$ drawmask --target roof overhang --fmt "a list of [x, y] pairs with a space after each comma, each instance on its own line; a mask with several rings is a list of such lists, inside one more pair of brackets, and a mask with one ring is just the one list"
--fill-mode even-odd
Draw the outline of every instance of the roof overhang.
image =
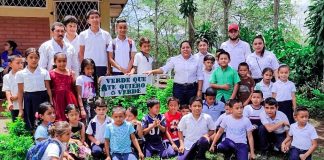
[[119, 17], [119, 16], [121, 13], [128, 0], [110, 0], [110, 16], [111, 18], [115, 18]]

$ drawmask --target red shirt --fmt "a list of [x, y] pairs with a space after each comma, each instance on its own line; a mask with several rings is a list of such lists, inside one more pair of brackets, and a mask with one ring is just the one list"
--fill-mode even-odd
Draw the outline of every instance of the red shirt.
[[[178, 134], [178, 129], [177, 127], [179, 122], [181, 118], [181, 113], [179, 112], [177, 112], [173, 115], [168, 112], [166, 112], [164, 116], [165, 116], [166, 124], [166, 130], [170, 135], [173, 140], [177, 140], [179, 139]], [[165, 134], [163, 137], [163, 140], [168, 140]]]

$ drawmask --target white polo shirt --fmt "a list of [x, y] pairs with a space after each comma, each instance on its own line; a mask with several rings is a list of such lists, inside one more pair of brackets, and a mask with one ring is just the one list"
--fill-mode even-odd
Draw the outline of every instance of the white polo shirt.
[[96, 140], [100, 141], [100, 143], [104, 143], [105, 141], [104, 135], [106, 126], [107, 125], [112, 122], [112, 119], [110, 117], [106, 116], [106, 118], [104, 122], [101, 125], [98, 120], [96, 115], [89, 123], [86, 131], [86, 134], [91, 135], [93, 135], [93, 131], [90, 123], [93, 122], [97, 123], [96, 124], [96, 131], [94, 136]]
[[54, 61], [54, 55], [59, 52], [65, 53], [67, 56], [67, 68], [77, 72], [79, 71], [78, 54], [75, 50], [73, 46], [67, 42], [66, 43], [63, 39], [63, 49], [52, 37], [52, 39], [45, 42], [40, 46], [39, 51], [40, 57], [39, 62], [39, 66], [49, 71], [53, 69]]
[[89, 58], [93, 59], [97, 67], [98, 66], [106, 66], [108, 65], [107, 48], [109, 44], [112, 39], [109, 33], [106, 31], [102, 29], [98, 29], [100, 30], [96, 33], [92, 32], [90, 28], [80, 33], [79, 38], [80, 47], [81, 46], [85, 46], [84, 57], [85, 58]]
[[254, 89], [254, 90], [258, 90], [262, 91], [263, 94], [263, 98], [264, 100], [269, 97], [272, 97], [272, 90], [273, 82], [271, 82], [271, 80], [269, 85], [264, 84], [263, 80], [262, 80], [258, 83], [257, 83]]
[[271, 68], [273, 70], [277, 70], [279, 67], [279, 63], [277, 58], [276, 57], [272, 52], [265, 50], [264, 54], [262, 57], [256, 54], [255, 52], [249, 55], [248, 56], [246, 62], [248, 63], [252, 78], [255, 79], [262, 78], [262, 71], [265, 70], [263, 69], [268, 67]]
[[299, 149], [306, 150], [308, 150], [312, 145], [312, 140], [319, 138], [315, 129], [312, 125], [308, 123], [302, 128], [298, 127], [298, 126], [297, 122], [291, 125], [288, 135], [293, 137], [291, 138], [293, 139], [291, 145]]
[[136, 66], [137, 68], [137, 74], [143, 74], [143, 72], [152, 70], [152, 68], [153, 58], [151, 56], [147, 57], [146, 58], [142, 52], [138, 52], [138, 54], [137, 52], [134, 58], [134, 62], [133, 66]]
[[24, 92], [32, 92], [43, 91], [47, 90], [45, 86], [45, 82], [43, 82], [47, 80], [51, 80], [50, 77], [49, 72], [46, 70], [42, 68], [38, 67], [36, 69], [33, 73], [27, 68], [29, 67], [26, 67], [22, 70], [17, 72], [16, 77], [16, 82], [19, 83], [23, 83], [24, 85]]
[[262, 107], [261, 105], [259, 109], [257, 109], [253, 108], [252, 105], [253, 104], [249, 105], [248, 105], [244, 107], [243, 112], [243, 116], [248, 118], [252, 120], [260, 120], [260, 114], [263, 112], [265, 112], [264, 109], [263, 105]]
[[[270, 124], [275, 124], [281, 121], [287, 121], [285, 122], [289, 123], [289, 121], [287, 117], [284, 113], [280, 111], [276, 111], [276, 115], [274, 119], [270, 118], [266, 113], [267, 112], [261, 112], [260, 115], [261, 122], [263, 125]], [[284, 133], [286, 131], [284, 126], [282, 126], [280, 127], [274, 131], [274, 133], [279, 134]]]
[[200, 52], [197, 53], [193, 55], [196, 56], [199, 60], [199, 61], [202, 65], [204, 61], [204, 57], [207, 55], [210, 55], [214, 57], [211, 53], [207, 52], [208, 53], [204, 54]]
[[221, 44], [220, 48], [223, 49], [230, 54], [230, 58], [231, 60], [229, 64], [233, 69], [238, 70], [238, 65], [242, 62], [246, 62], [246, 60], [249, 54], [251, 54], [251, 50], [250, 46], [247, 42], [240, 40], [239, 40], [237, 44], [232, 44], [229, 39]]
[[191, 55], [189, 59], [184, 59], [182, 55], [181, 54], [179, 55], [169, 58], [164, 66], [159, 69], [162, 69], [164, 73], [165, 74], [172, 69], [174, 69], [175, 74], [174, 77], [174, 82], [177, 83], [181, 84], [188, 83], [193, 83], [198, 81], [199, 80], [203, 80], [202, 66], [199, 62], [199, 59], [196, 57], [192, 55]]
[[79, 35], [77, 33], [76, 36], [71, 42], [67, 37], [67, 35], [66, 33], [63, 40], [68, 43], [72, 45], [76, 52], [77, 53], [79, 53], [80, 47], [79, 39]]
[[[8, 74], [4, 75], [3, 79], [3, 83], [2, 90], [3, 92], [7, 91], [11, 91], [10, 92], [12, 96], [17, 96], [18, 94], [18, 84], [16, 78], [17, 77], [13, 73], [12, 75], [12, 71], [11, 70]], [[19, 108], [18, 101], [16, 100], [14, 101], [13, 102], [13, 110], [18, 110]]]
[[[129, 53], [131, 49], [131, 51], [132, 53], [137, 52], [135, 42], [132, 40], [131, 39], [132, 44], [132, 48], [130, 49], [130, 45], [128, 40], [129, 40], [127, 36], [125, 40], [120, 40], [118, 37], [116, 38], [110, 42], [109, 46], [107, 50], [109, 52], [113, 52], [113, 41], [115, 41], [115, 57], [114, 59], [116, 63], [122, 67], [122, 68], [127, 69], [130, 60]], [[120, 71], [114, 67], [113, 68], [113, 72], [122, 72]]]
[[249, 119], [243, 116], [239, 119], [236, 119], [232, 116], [234, 115], [226, 115], [219, 126], [225, 130], [226, 130], [226, 138], [227, 138], [235, 142], [236, 143], [242, 143], [247, 144], [247, 140], [246, 133], [253, 130], [253, 128], [252, 124]]
[[278, 102], [289, 100], [292, 100], [292, 98], [291, 94], [295, 92], [296, 92], [296, 88], [294, 83], [288, 80], [287, 82], [284, 82], [280, 80], [278, 80], [273, 84], [272, 89], [272, 93], [276, 93], [276, 97], [275, 97]]
[[193, 116], [192, 113], [188, 113], [190, 114], [185, 115], [180, 121], [178, 125], [178, 129], [183, 132], [185, 132], [184, 145], [186, 150], [189, 150], [196, 141], [200, 139], [203, 135], [207, 134], [210, 130], [216, 130], [215, 125], [212, 119], [208, 114], [202, 113], [201, 114], [197, 121]]
[[209, 80], [211, 75], [214, 70], [208, 71], [204, 69], [203, 72], [203, 80], [202, 93], [205, 93], [208, 87], [209, 89], [210, 85]]

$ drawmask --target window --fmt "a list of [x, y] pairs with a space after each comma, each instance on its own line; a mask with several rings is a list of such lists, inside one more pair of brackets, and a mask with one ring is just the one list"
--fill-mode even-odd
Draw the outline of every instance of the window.
[[40, 8], [46, 7], [46, 0], [0, 0], [0, 6], [9, 6], [26, 7], [42, 7]]

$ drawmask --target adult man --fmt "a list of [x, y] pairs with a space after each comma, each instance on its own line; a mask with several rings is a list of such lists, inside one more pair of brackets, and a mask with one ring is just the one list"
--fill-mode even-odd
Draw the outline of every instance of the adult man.
[[87, 21], [90, 25], [89, 29], [86, 30], [80, 33], [79, 38], [80, 47], [79, 56], [80, 63], [85, 58], [89, 58], [93, 59], [96, 65], [96, 72], [97, 76], [104, 76], [111, 73], [109, 73], [108, 64], [108, 54], [106, 50], [109, 44], [112, 39], [109, 33], [106, 31], [100, 28], [100, 13], [96, 10], [91, 10], [87, 13], [86, 18], [87, 16]]
[[78, 57], [78, 56], [73, 46], [63, 40], [65, 32], [65, 27], [62, 23], [58, 22], [54, 22], [52, 26], [51, 27], [52, 37], [53, 38], [45, 42], [40, 46], [39, 51], [40, 55], [39, 66], [49, 71], [53, 69], [54, 61], [54, 55], [57, 53], [61, 52], [66, 54], [67, 56], [67, 68], [72, 70], [77, 73], [79, 66], [77, 61]]
[[250, 45], [246, 42], [239, 39], [239, 27], [237, 24], [233, 23], [234, 24], [229, 25], [228, 30], [229, 41], [228, 39], [227, 41], [222, 43], [220, 48], [223, 49], [230, 54], [231, 60], [230, 64], [229, 64], [233, 69], [238, 70], [238, 66], [241, 62], [245, 62], [248, 55], [252, 53], [251, 52]]

